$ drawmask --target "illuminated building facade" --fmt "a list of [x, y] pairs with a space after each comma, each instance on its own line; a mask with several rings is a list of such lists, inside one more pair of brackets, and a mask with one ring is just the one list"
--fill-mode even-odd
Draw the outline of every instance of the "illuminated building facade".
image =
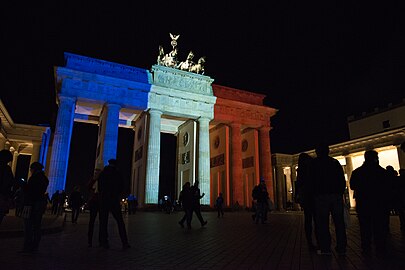
[[[376, 109], [371, 113], [362, 113], [360, 117], [350, 116], [348, 122], [350, 136], [350, 140], [330, 146], [330, 155], [338, 160], [344, 169], [350, 200], [351, 207], [355, 207], [355, 201], [353, 198], [353, 192], [349, 186], [349, 181], [352, 171], [362, 165], [364, 161], [364, 151], [375, 149], [378, 152], [380, 165], [385, 168], [390, 164], [397, 171], [401, 168], [405, 168], [405, 153], [400, 149], [401, 143], [405, 142], [405, 102], [403, 101], [395, 106], [391, 104], [386, 108], [382, 109]], [[273, 165], [275, 175], [276, 203], [278, 209], [283, 210], [287, 209], [288, 202], [294, 202], [294, 184], [296, 180], [298, 160], [299, 153], [293, 155], [281, 154], [277, 153], [272, 155]], [[305, 151], [312, 156], [316, 156], [315, 150]], [[384, 182], [380, 184], [384, 187]]]
[[49, 194], [65, 188], [71, 136], [74, 121], [96, 124], [99, 128], [95, 168], [102, 168], [112, 158], [116, 158], [116, 152], [119, 127], [130, 128], [135, 132], [133, 147], [131, 192], [138, 197], [140, 208], [158, 203], [160, 159], [160, 132], [169, 133], [177, 136], [177, 170], [176, 189], [177, 195], [185, 182], [199, 181], [201, 192], [206, 194], [201, 201], [203, 205], [212, 205], [219, 192], [223, 193], [229, 207], [237, 202], [241, 207], [250, 205], [251, 190], [262, 176], [272, 191], [272, 178], [270, 142], [270, 119], [277, 111], [262, 104], [265, 96], [211, 84], [214, 80], [207, 76], [161, 65], [153, 65], [151, 70], [147, 70], [77, 55], [65, 53], [66, 64], [62, 67], [55, 67], [55, 83], [59, 108], [52, 148], [48, 174], [50, 181]]
[[[14, 123], [2, 101], [0, 99], [0, 150], [7, 149], [13, 154], [13, 160], [11, 163], [11, 167], [14, 175], [19, 178], [27, 179], [29, 176], [29, 164], [36, 161], [46, 165], [47, 155], [51, 132], [49, 127], [30, 125]], [[16, 174], [17, 166], [19, 160], [27, 160], [25, 166], [19, 171], [20, 175]]]

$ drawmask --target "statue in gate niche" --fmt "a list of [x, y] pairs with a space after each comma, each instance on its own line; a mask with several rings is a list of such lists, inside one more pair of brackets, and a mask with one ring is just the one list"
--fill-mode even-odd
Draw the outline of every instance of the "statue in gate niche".
[[165, 54], [162, 46], [159, 46], [159, 54], [157, 60], [157, 64], [160, 65], [178, 69], [199, 74], [204, 74], [205, 70], [204, 67], [205, 61], [205, 57], [200, 57], [197, 63], [193, 62], [194, 54], [191, 50], [189, 53], [186, 60], [178, 63], [177, 57], [178, 53], [177, 46], [177, 41], [180, 35], [175, 35], [170, 32], [172, 51], [167, 54]]

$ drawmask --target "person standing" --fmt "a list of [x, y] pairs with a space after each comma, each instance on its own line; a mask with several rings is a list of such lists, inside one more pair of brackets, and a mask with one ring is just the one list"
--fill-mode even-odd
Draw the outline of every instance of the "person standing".
[[385, 191], [381, 191], [381, 185], [387, 182], [389, 178], [386, 170], [379, 165], [378, 153], [374, 150], [370, 150], [365, 152], [364, 156], [365, 160], [362, 166], [353, 171], [350, 180], [350, 188], [355, 192], [356, 210], [359, 220], [361, 244], [363, 254], [368, 255], [371, 251], [371, 244], [373, 238], [376, 249], [378, 255], [384, 255], [386, 252], [386, 215], [388, 210], [390, 195]]
[[206, 220], [205, 222], [201, 214], [201, 210], [200, 199], [204, 197], [205, 193], [200, 193], [199, 185], [199, 181], [195, 181], [194, 185], [191, 187], [192, 201], [192, 211], [195, 212], [196, 215], [199, 220], [202, 227], [208, 224]]
[[24, 253], [31, 252], [37, 252], [41, 238], [41, 225], [42, 217], [46, 209], [47, 200], [45, 196], [49, 181], [45, 174], [43, 170], [43, 166], [40, 162], [35, 162], [30, 165], [31, 175], [32, 176], [28, 179], [28, 183], [24, 186], [24, 208], [31, 208], [31, 212], [29, 216], [24, 219], [24, 244], [22, 252]]
[[224, 217], [224, 213], [223, 208], [224, 201], [222, 193], [219, 193], [219, 194], [215, 202], [215, 206], [217, 209], [217, 216], [218, 218], [223, 217]]
[[82, 195], [80, 191], [80, 187], [79, 186], [75, 186], [69, 197], [69, 204], [71, 208], [72, 212], [72, 224], [77, 224], [77, 220], [80, 212], [80, 208], [82, 207], [83, 203], [83, 199]]
[[121, 210], [121, 197], [124, 191], [124, 181], [123, 177], [116, 167], [117, 163], [115, 159], [110, 159], [107, 166], [105, 166], [98, 179], [98, 186], [100, 198], [100, 240], [101, 246], [107, 249], [109, 248], [108, 233], [108, 218], [110, 211], [117, 223], [123, 249], [131, 248], [128, 242], [127, 234]]
[[313, 242], [313, 233], [317, 242], [318, 242], [315, 227], [315, 202], [314, 195], [312, 190], [311, 185], [310, 173], [311, 163], [313, 159], [309, 154], [305, 153], [301, 153], [298, 158], [298, 165], [296, 187], [296, 199], [304, 211], [304, 224], [305, 234], [308, 246], [310, 250], [316, 250], [316, 246]]
[[339, 162], [335, 159], [329, 156], [329, 146], [325, 144], [319, 144], [315, 150], [317, 156], [312, 163], [310, 176], [311, 182], [311, 188], [314, 192], [316, 219], [316, 229], [318, 237], [318, 242], [320, 250], [318, 250], [318, 255], [331, 255], [331, 237], [329, 227], [329, 218], [331, 213], [335, 225], [336, 241], [337, 244], [335, 248], [339, 255], [344, 255], [346, 252], [347, 241], [346, 230], [344, 220], [344, 204], [343, 197], [346, 187], [346, 183], [343, 170]]
[[257, 225], [260, 219], [262, 224], [265, 224], [267, 220], [267, 216], [269, 197], [265, 183], [264, 179], [261, 179], [259, 184], [253, 189], [252, 193], [256, 210], [256, 212], [254, 216], [254, 220]]
[[186, 221], [188, 229], [191, 229], [192, 212], [193, 202], [193, 195], [191, 192], [190, 182], [186, 182], [183, 186], [179, 196], [179, 202], [181, 203], [184, 213], [183, 217], [178, 223], [183, 229], [184, 225], [185, 220]]
[[[98, 188], [98, 178], [101, 172], [101, 169], [97, 168], [96, 168], [94, 173], [94, 177], [90, 180], [88, 184], [89, 198], [87, 202], [88, 210], [89, 208], [90, 215], [88, 227], [88, 247], [92, 247], [92, 242], [94, 230], [94, 226], [96, 218], [99, 213], [99, 208], [100, 210], [99, 204], [100, 204]], [[99, 236], [99, 242], [100, 240], [100, 235]], [[99, 233], [100, 234], [100, 230]]]
[[5, 215], [9, 213], [10, 204], [12, 201], [12, 188], [14, 184], [14, 176], [11, 167], [7, 164], [13, 160], [13, 154], [8, 150], [0, 150], [0, 225]]
[[51, 211], [52, 214], [57, 215], [58, 213], [59, 201], [59, 197], [60, 195], [58, 190], [56, 190], [54, 194], [53, 194], [51, 198], [51, 202], [52, 206]]

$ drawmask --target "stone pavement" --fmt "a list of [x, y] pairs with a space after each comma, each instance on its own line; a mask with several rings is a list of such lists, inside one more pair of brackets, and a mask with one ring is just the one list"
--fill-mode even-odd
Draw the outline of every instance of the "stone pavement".
[[[398, 217], [391, 217], [391, 231], [389, 239], [389, 258], [379, 259], [373, 254], [367, 257], [361, 255], [357, 218], [352, 215], [352, 223], [348, 230], [348, 250], [346, 256], [338, 256], [335, 252], [330, 256], [320, 256], [307, 249], [303, 227], [303, 216], [301, 212], [271, 213], [267, 224], [253, 224], [250, 212], [225, 212], [225, 218], [218, 219], [215, 212], [203, 212], [203, 216], [208, 220], [208, 225], [202, 229], [194, 216], [192, 230], [182, 229], [177, 222], [182, 216], [182, 212], [169, 214], [158, 212], [138, 212], [134, 215], [124, 217], [132, 249], [122, 250], [115, 221], [110, 217], [109, 227], [111, 248], [107, 250], [97, 247], [87, 248], [87, 232], [88, 214], [81, 214], [77, 224], [71, 224], [68, 217], [62, 231], [43, 235], [39, 252], [35, 254], [22, 254], [18, 253], [22, 246], [22, 237], [4, 237], [0, 239], [0, 269], [75, 269], [232, 269], [377, 269], [405, 269], [405, 236], [399, 229]], [[97, 236], [98, 224], [96, 224], [95, 236]], [[92, 242], [97, 243], [97, 237]]]

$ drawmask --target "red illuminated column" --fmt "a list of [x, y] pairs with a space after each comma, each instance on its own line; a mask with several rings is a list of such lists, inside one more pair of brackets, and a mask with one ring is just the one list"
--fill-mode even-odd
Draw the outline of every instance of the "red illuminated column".
[[239, 205], [243, 204], [243, 190], [242, 167], [242, 163], [241, 128], [241, 123], [231, 123], [231, 144], [232, 148], [231, 155], [232, 165], [231, 163], [232, 168], [232, 172], [233, 200], [233, 204], [238, 200]]
[[259, 133], [260, 147], [259, 145], [260, 153], [260, 176], [264, 178], [265, 180], [269, 195], [273, 202], [274, 202], [274, 188], [272, 170], [271, 158], [270, 141], [269, 130], [270, 132], [270, 127], [263, 127], [259, 129]]

